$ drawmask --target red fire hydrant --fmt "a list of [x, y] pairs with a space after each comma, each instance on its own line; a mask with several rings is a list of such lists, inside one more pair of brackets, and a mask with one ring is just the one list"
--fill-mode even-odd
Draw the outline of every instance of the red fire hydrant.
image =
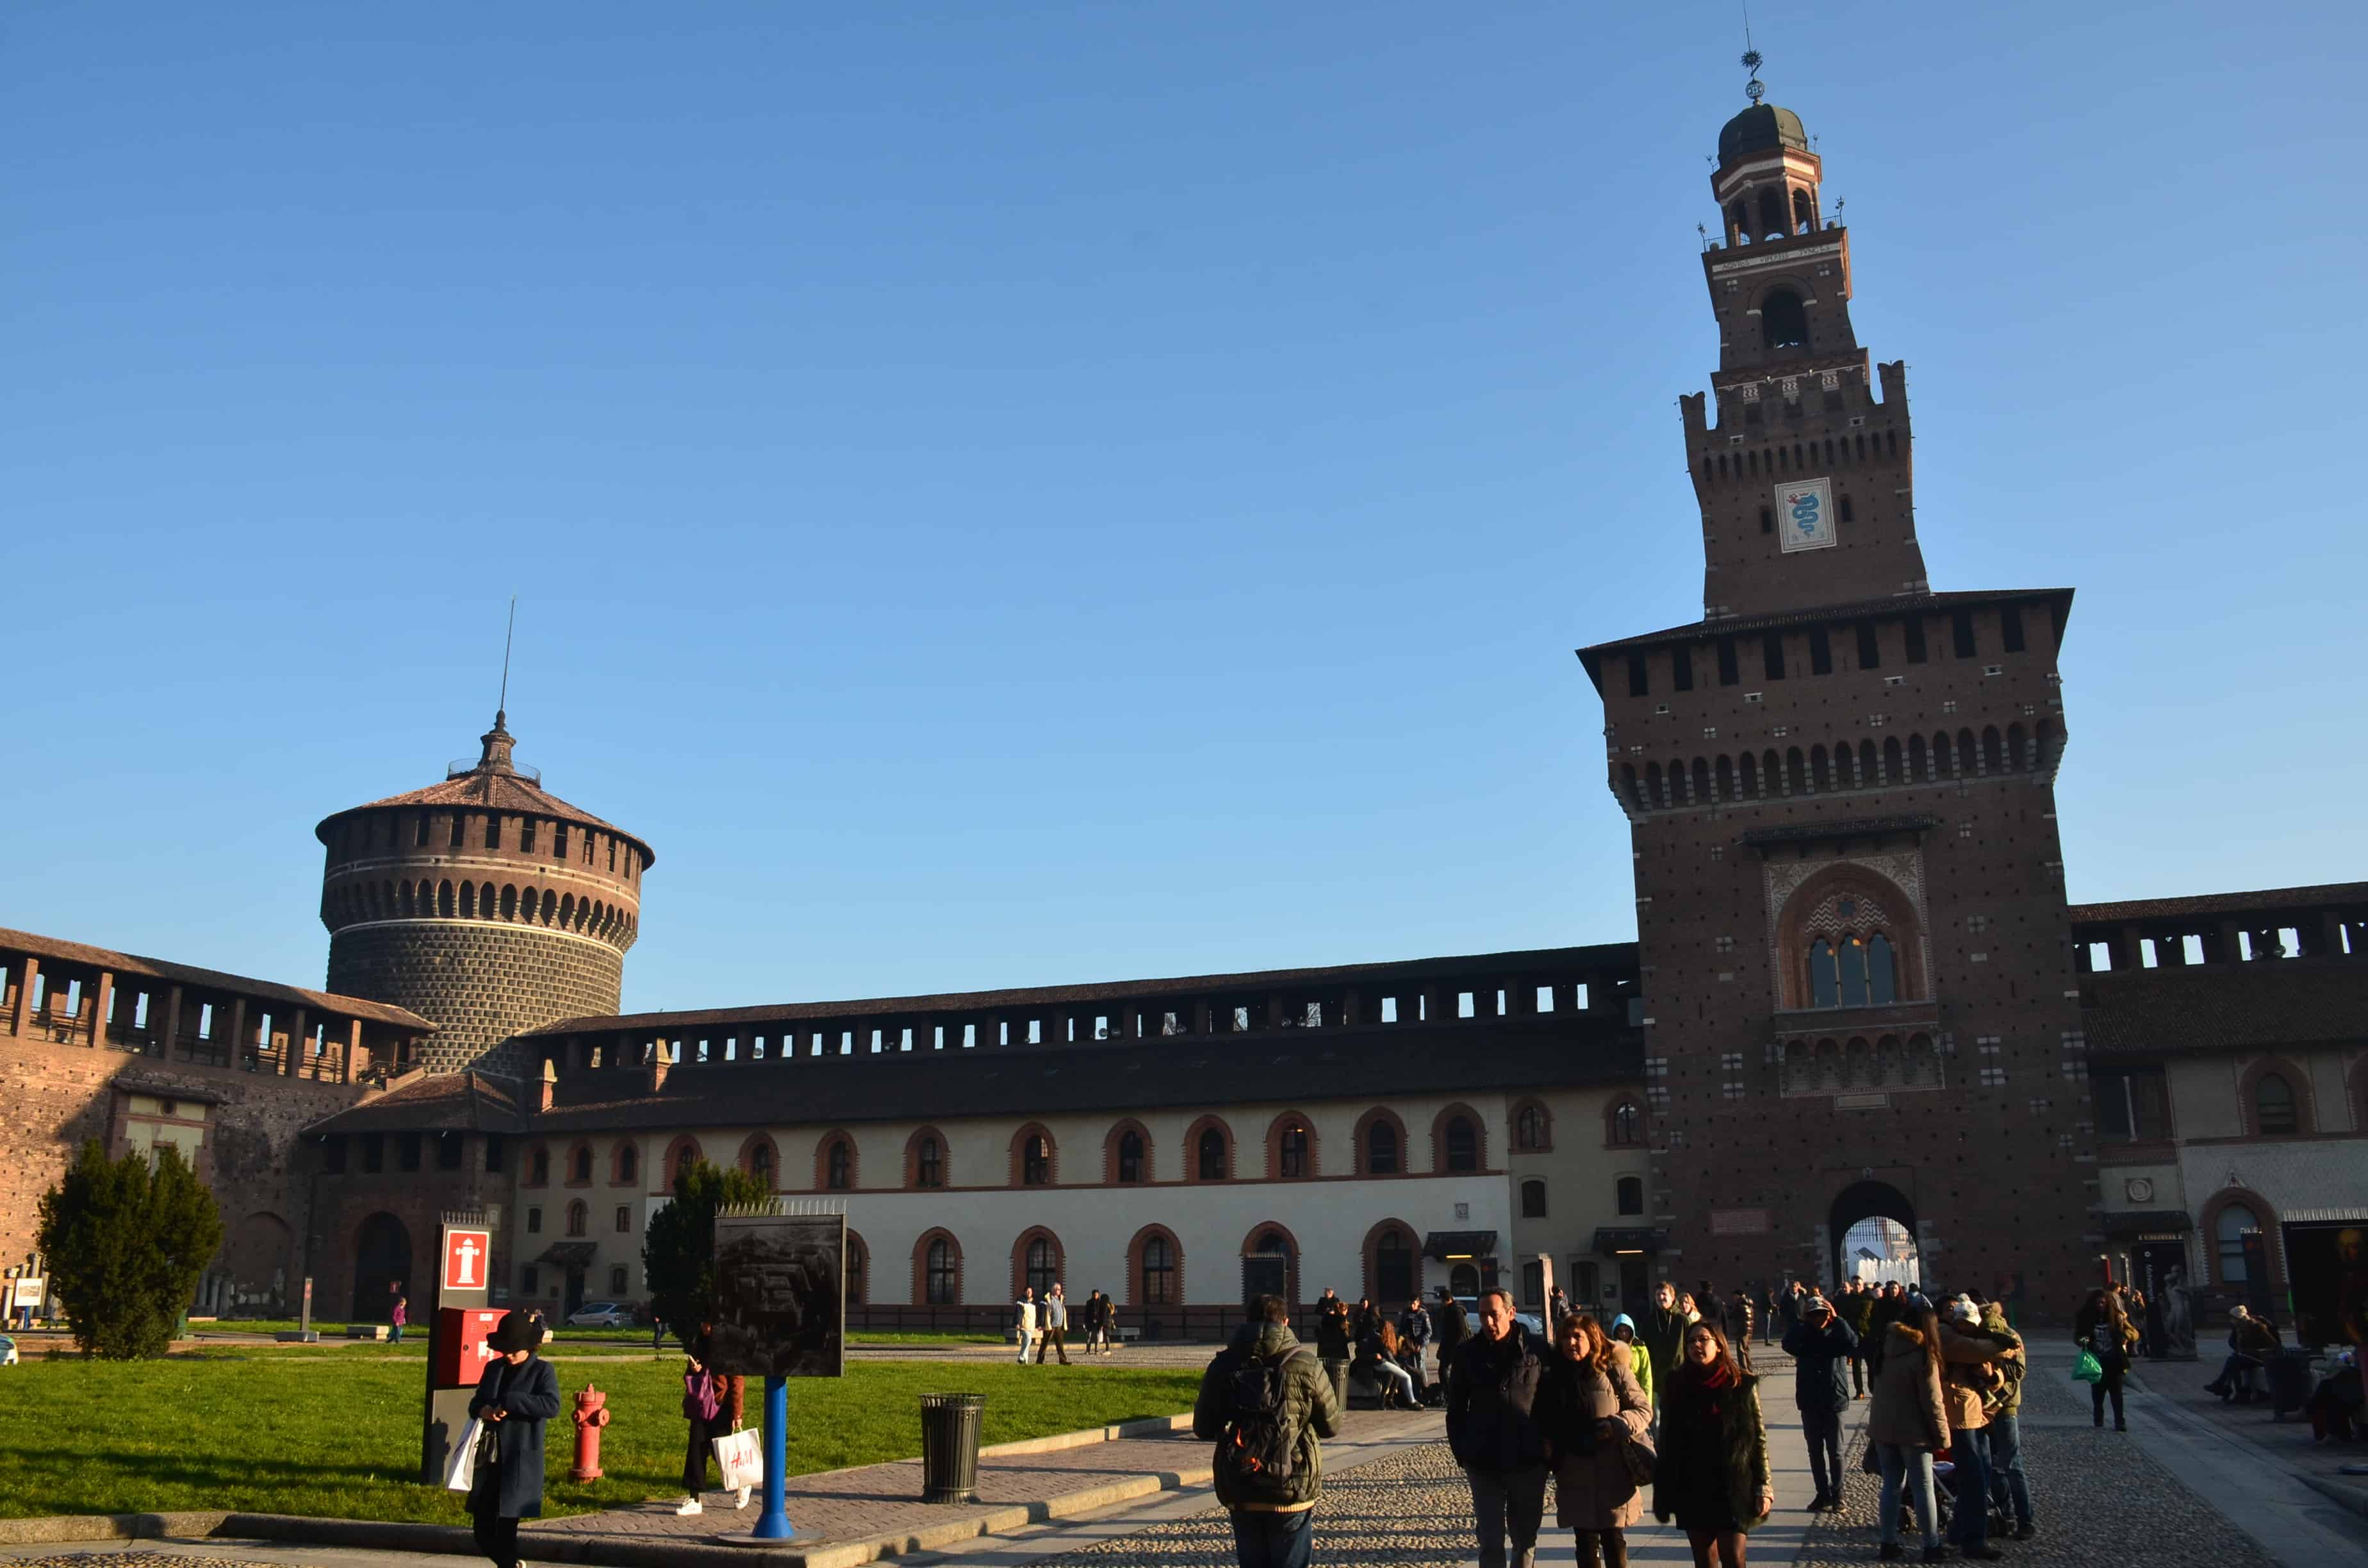
[[581, 1483], [601, 1478], [600, 1456], [601, 1430], [611, 1417], [605, 1407], [606, 1396], [588, 1381], [586, 1385], [575, 1397], [573, 1419], [576, 1431], [575, 1464], [570, 1472], [570, 1480]]

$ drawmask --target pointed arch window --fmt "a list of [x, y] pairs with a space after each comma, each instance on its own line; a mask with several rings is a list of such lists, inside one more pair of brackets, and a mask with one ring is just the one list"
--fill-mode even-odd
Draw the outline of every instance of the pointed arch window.
[[1366, 1172], [1370, 1175], [1397, 1174], [1400, 1165], [1399, 1141], [1396, 1127], [1385, 1119], [1376, 1118], [1366, 1131]]
[[1641, 1111], [1634, 1100], [1623, 1100], [1613, 1108], [1611, 1119], [1611, 1142], [1617, 1146], [1634, 1146], [1641, 1142]]
[[916, 1152], [916, 1185], [923, 1188], [938, 1188], [943, 1186], [943, 1153], [938, 1139], [932, 1135], [921, 1138]]
[[1792, 290], [1781, 288], [1771, 291], [1762, 301], [1761, 315], [1764, 346], [1770, 348], [1805, 346], [1808, 335], [1804, 306], [1799, 295]]
[[1155, 1235], [1145, 1239], [1141, 1249], [1141, 1302], [1146, 1306], [1171, 1305], [1176, 1300], [1174, 1246], [1165, 1236]]
[[2254, 1087], [2257, 1134], [2268, 1136], [2294, 1134], [2299, 1131], [2299, 1118], [2294, 1091], [2286, 1078], [2277, 1073], [2267, 1073], [2259, 1077]]
[[1444, 1130], [1446, 1167], [1449, 1174], [1470, 1174], [1478, 1171], [1478, 1141], [1475, 1128], [1468, 1118], [1459, 1115], [1450, 1119]]
[[1227, 1177], [1226, 1142], [1224, 1134], [1214, 1127], [1206, 1129], [1200, 1134], [1196, 1154], [1199, 1179], [1205, 1182], [1223, 1181]]
[[1138, 1184], [1144, 1180], [1144, 1140], [1140, 1133], [1130, 1129], [1120, 1136], [1117, 1151], [1117, 1180], [1123, 1184]]
[[1028, 1242], [1024, 1257], [1024, 1284], [1034, 1290], [1039, 1298], [1046, 1296], [1059, 1278], [1058, 1259], [1055, 1245], [1050, 1238], [1040, 1235]]
[[1833, 945], [1821, 937], [1811, 946], [1808, 955], [1808, 976], [1811, 1006], [1815, 1007], [1831, 1007], [1839, 1005], [1839, 974]]
[[1892, 944], [1886, 936], [1878, 931], [1868, 937], [1866, 943], [1866, 968], [1869, 1000], [1873, 1006], [1888, 1005], [1897, 1000], [1896, 968]]
[[844, 1191], [851, 1186], [851, 1151], [847, 1140], [841, 1138], [831, 1141], [825, 1154], [825, 1186], [828, 1190]]
[[1310, 1174], [1308, 1129], [1303, 1124], [1294, 1121], [1283, 1130], [1278, 1142], [1278, 1170], [1281, 1176], [1287, 1179], [1303, 1177]]
[[1030, 1134], [1023, 1144], [1020, 1162], [1022, 1184], [1026, 1186], [1044, 1186], [1050, 1183], [1051, 1153], [1048, 1140], [1042, 1134]]
[[925, 1292], [928, 1305], [956, 1305], [959, 1292], [959, 1256], [951, 1241], [941, 1236], [930, 1241], [925, 1252]]

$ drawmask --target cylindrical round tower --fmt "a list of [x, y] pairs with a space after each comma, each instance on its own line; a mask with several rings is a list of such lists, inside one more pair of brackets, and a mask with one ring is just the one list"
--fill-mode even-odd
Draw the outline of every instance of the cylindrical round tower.
[[518, 1076], [533, 1064], [502, 1047], [520, 1031], [570, 1017], [614, 1014], [620, 1008], [622, 955], [637, 937], [642, 877], [655, 857], [646, 843], [543, 791], [539, 774], [512, 762], [514, 740], [499, 712], [475, 763], [454, 762], [444, 782], [337, 812], [321, 822], [314, 832], [326, 849], [321, 915], [331, 935], [327, 990], [404, 1006], [435, 1022], [423, 1063], [438, 1072], [470, 1068]]

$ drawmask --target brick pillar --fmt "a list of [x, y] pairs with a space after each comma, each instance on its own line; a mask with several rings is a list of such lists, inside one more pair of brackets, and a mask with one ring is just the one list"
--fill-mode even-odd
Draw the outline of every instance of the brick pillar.
[[111, 971], [102, 971], [98, 974], [93, 998], [93, 1010], [90, 1043], [95, 1049], [107, 1045], [108, 1014], [113, 1003], [114, 977]]
[[22, 1037], [31, 1015], [31, 1000], [40, 971], [39, 960], [28, 957], [23, 960], [18, 977], [10, 1031], [12, 1035]]
[[1361, 1021], [1361, 1000], [1360, 993], [1353, 988], [1344, 992], [1341, 996], [1339, 1022], [1344, 1027], [1353, 1027]]
[[176, 1041], [181, 1011], [182, 989], [177, 983], [167, 987], [163, 1011], [154, 1021], [156, 1037], [160, 1043], [160, 1055], [163, 1060], [170, 1061]]
[[362, 1051], [363, 1028], [361, 1019], [356, 1018], [349, 1021], [347, 1040], [341, 1049], [336, 1080], [343, 1085], [351, 1082]]
[[282, 1076], [294, 1076], [298, 1073], [303, 1053], [308, 1026], [307, 1011], [300, 1006], [292, 1014], [287, 1037], [288, 1042], [280, 1071]]
[[[227, 1038], [230, 1043], [229, 1066], [244, 1067], [243, 1055], [249, 1047], [247, 1032], [247, 1004], [245, 996], [236, 996], [233, 1000]], [[256, 1048], [258, 1051], [269, 1048], [268, 1040]]]
[[1212, 1006], [1205, 999], [1194, 1002], [1191, 1006], [1192, 1029], [1194, 1033], [1205, 1035], [1212, 1031]]

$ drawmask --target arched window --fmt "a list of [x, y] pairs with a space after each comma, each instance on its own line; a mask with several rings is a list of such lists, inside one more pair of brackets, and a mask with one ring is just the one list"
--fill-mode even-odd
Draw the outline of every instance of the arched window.
[[1532, 1101], [1520, 1106], [1515, 1115], [1514, 1142], [1516, 1149], [1526, 1152], [1550, 1151], [1552, 1143], [1550, 1120], [1543, 1107]]
[[1385, 1118], [1376, 1117], [1369, 1125], [1365, 1133], [1366, 1175], [1395, 1175], [1400, 1169], [1400, 1143], [1396, 1126]]
[[1309, 1155], [1309, 1132], [1304, 1124], [1293, 1121], [1281, 1130], [1277, 1145], [1279, 1176], [1288, 1179], [1303, 1177], [1311, 1174]]
[[851, 1184], [852, 1151], [846, 1138], [838, 1138], [831, 1141], [825, 1151], [825, 1186], [827, 1190], [841, 1191], [848, 1189]]
[[1838, 947], [1836, 954], [1839, 969], [1839, 1002], [1842, 1006], [1864, 1006], [1868, 1000], [1867, 970], [1864, 940], [1855, 935], [1843, 937]]
[[2221, 1209], [2216, 1222], [2216, 1250], [2220, 1281], [2224, 1284], [2249, 1283], [2250, 1276], [2244, 1244], [2245, 1234], [2261, 1231], [2260, 1223], [2253, 1210], [2242, 1204], [2231, 1203]]
[[1168, 1305], [1177, 1301], [1175, 1248], [1166, 1236], [1155, 1234], [1144, 1240], [1140, 1251], [1140, 1274], [1138, 1301], [1144, 1306]]
[[548, 1149], [539, 1146], [532, 1151], [529, 1163], [529, 1186], [546, 1186], [550, 1178], [550, 1154]]
[[593, 1159], [591, 1151], [587, 1146], [578, 1145], [571, 1151], [569, 1164], [569, 1181], [580, 1183], [588, 1183], [592, 1180]]
[[759, 1137], [753, 1142], [746, 1153], [746, 1168], [750, 1175], [770, 1190], [776, 1187], [774, 1152], [770, 1138]]
[[1030, 1240], [1025, 1246], [1023, 1264], [1023, 1284], [1035, 1291], [1040, 1298], [1049, 1294], [1051, 1287], [1059, 1280], [1058, 1255], [1056, 1245], [1051, 1238], [1040, 1235]]
[[572, 1238], [579, 1238], [586, 1235], [588, 1228], [588, 1206], [581, 1199], [570, 1202], [566, 1213], [566, 1235]]
[[674, 1163], [674, 1181], [677, 1185], [687, 1179], [699, 1162], [700, 1152], [696, 1144], [686, 1142], [677, 1148]]
[[1765, 297], [1761, 308], [1764, 346], [1770, 348], [1799, 347], [1805, 344], [1808, 335], [1804, 308], [1799, 295], [1791, 290], [1779, 288]]
[[923, 1135], [916, 1147], [916, 1186], [924, 1188], [942, 1187], [944, 1168], [942, 1147], [935, 1135]]
[[1807, 960], [1807, 973], [1810, 1005], [1816, 1007], [1829, 1007], [1839, 1005], [1838, 978], [1834, 949], [1828, 941], [1821, 937], [1810, 947]]
[[1525, 1219], [1542, 1219], [1547, 1216], [1547, 1185], [1543, 1179], [1530, 1179], [1521, 1182], [1520, 1195], [1520, 1216]]
[[868, 1248], [860, 1237], [852, 1231], [846, 1235], [844, 1266], [845, 1301], [848, 1305], [863, 1305], [867, 1300], [868, 1268]]
[[1759, 234], [1763, 237], [1782, 236], [1789, 231], [1783, 198], [1775, 187], [1764, 187], [1759, 194]]
[[1224, 1133], [1216, 1128], [1211, 1127], [1202, 1131], [1198, 1139], [1196, 1154], [1198, 1179], [1206, 1182], [1227, 1180], [1227, 1145]]
[[1897, 999], [1896, 975], [1892, 943], [1879, 931], [1869, 937], [1866, 944], [1866, 965], [1869, 999], [1873, 1006], [1889, 1005]]
[[1473, 1263], [1456, 1263], [1450, 1271], [1450, 1290], [1452, 1294], [1459, 1297], [1470, 1297], [1477, 1294], [1480, 1279], [1479, 1271]]
[[2256, 1131], [2259, 1135], [2289, 1135], [2299, 1131], [2299, 1119], [2294, 1090], [2286, 1078], [2277, 1073], [2268, 1073], [2257, 1079], [2254, 1087], [2254, 1107], [2256, 1114]]
[[1383, 1232], [1374, 1244], [1372, 1289], [1377, 1303], [1410, 1301], [1417, 1298], [1416, 1255], [1410, 1235], [1403, 1229], [1394, 1225]]
[[629, 1142], [619, 1145], [615, 1165], [617, 1184], [628, 1186], [632, 1185], [638, 1179], [638, 1159], [636, 1147]]
[[1641, 1216], [1644, 1212], [1644, 1187], [1642, 1178], [1631, 1176], [1619, 1178], [1616, 1185], [1616, 1212], [1622, 1216]]
[[1641, 1142], [1641, 1109], [1634, 1100], [1622, 1100], [1612, 1108], [1609, 1125], [1611, 1143], [1616, 1146], [1633, 1146]]
[[1123, 1184], [1139, 1184], [1144, 1179], [1144, 1142], [1141, 1134], [1131, 1129], [1121, 1134], [1118, 1142], [1115, 1179]]
[[951, 1238], [940, 1236], [931, 1239], [925, 1251], [925, 1293], [928, 1305], [955, 1305], [959, 1298], [960, 1254]]
[[1797, 233], [1806, 233], [1814, 231], [1815, 216], [1810, 198], [1805, 189], [1796, 188], [1792, 192], [1793, 230]]
[[1020, 1177], [1023, 1186], [1043, 1186], [1050, 1184], [1051, 1160], [1051, 1147], [1048, 1139], [1042, 1133], [1030, 1133], [1023, 1141], [1020, 1155]]
[[1444, 1129], [1445, 1163], [1448, 1174], [1472, 1174], [1479, 1169], [1477, 1131], [1469, 1118], [1459, 1115], [1450, 1119]]

